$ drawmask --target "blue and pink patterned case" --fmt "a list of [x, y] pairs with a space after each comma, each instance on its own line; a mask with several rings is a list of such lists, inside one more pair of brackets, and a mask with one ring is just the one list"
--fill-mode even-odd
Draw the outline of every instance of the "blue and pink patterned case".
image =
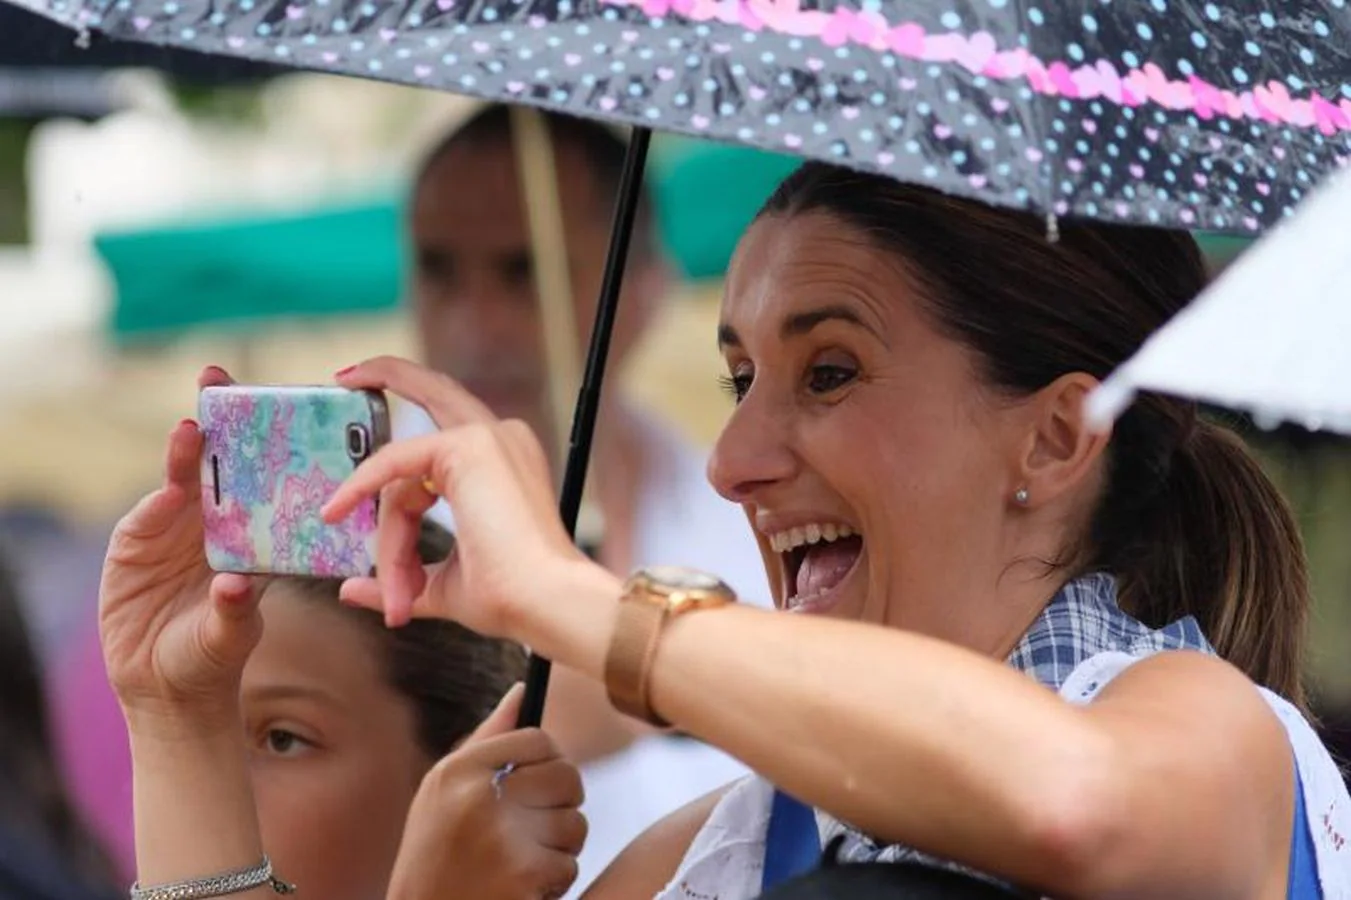
[[[381, 393], [315, 386], [234, 386], [206, 387], [199, 394], [199, 422], [205, 438], [202, 467], [205, 550], [209, 566], [215, 571], [342, 578], [369, 575], [375, 566], [376, 500], [365, 501], [349, 517], [332, 526], [321, 520], [320, 509], [360, 462], [389, 440], [389, 418], [386, 400]], [[356, 429], [365, 430], [365, 448], [354, 447]]]

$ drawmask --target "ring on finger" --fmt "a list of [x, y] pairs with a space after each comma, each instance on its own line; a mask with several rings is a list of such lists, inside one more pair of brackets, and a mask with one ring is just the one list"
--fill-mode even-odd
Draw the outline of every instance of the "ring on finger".
[[497, 799], [501, 801], [503, 794], [503, 783], [507, 777], [514, 771], [516, 767], [514, 762], [507, 762], [506, 764], [496, 769], [493, 774], [491, 784]]

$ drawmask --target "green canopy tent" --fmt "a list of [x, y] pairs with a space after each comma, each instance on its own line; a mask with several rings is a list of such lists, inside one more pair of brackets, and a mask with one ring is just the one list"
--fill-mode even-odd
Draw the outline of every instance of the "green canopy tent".
[[[397, 307], [403, 287], [402, 192], [390, 191], [364, 200], [281, 215], [228, 216], [198, 222], [98, 235], [94, 246], [112, 274], [117, 296], [110, 325], [113, 338], [122, 345], [169, 339], [192, 329], [248, 331], [281, 320], [384, 312]], [[737, 147], [671, 139], [655, 157], [653, 189], [663, 238], [679, 272], [689, 280], [713, 279], [723, 275], [738, 238], [776, 184], [799, 162], [795, 159]], [[1201, 244], [1216, 265], [1224, 265], [1247, 245], [1243, 240], [1202, 237]]]

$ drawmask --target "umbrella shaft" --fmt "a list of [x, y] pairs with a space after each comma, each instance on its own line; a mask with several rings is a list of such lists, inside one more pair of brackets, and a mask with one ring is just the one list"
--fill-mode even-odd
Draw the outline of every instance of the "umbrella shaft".
[[[641, 192], [641, 185], [651, 138], [650, 129], [634, 128], [628, 145], [617, 198], [610, 241], [595, 319], [588, 349], [586, 363], [575, 409], [560, 497], [560, 514], [565, 527], [574, 539], [583, 495], [596, 418], [598, 413], [607, 357]], [[538, 727], [542, 720], [551, 666], [549, 660], [531, 654], [518, 728]]]

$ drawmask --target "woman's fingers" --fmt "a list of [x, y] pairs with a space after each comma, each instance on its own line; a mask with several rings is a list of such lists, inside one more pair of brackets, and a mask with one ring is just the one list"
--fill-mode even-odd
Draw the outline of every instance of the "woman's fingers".
[[424, 408], [440, 429], [474, 423], [488, 423], [496, 420], [490, 409], [452, 379], [430, 369], [397, 357], [383, 356], [371, 359], [336, 374], [336, 379], [343, 387], [386, 390]]
[[229, 373], [221, 367], [212, 365], [204, 368], [199, 374], [197, 380], [199, 389], [208, 387], [232, 385], [236, 382]]
[[426, 588], [427, 576], [417, 550], [417, 542], [423, 515], [434, 504], [435, 498], [424, 488], [420, 479], [404, 479], [382, 489], [379, 510], [380, 525], [377, 535], [377, 581], [381, 590], [386, 626], [401, 627], [411, 619], [413, 603]]
[[444, 454], [447, 437], [444, 433], [413, 438], [388, 444], [360, 464], [353, 473], [334, 493], [321, 509], [321, 515], [328, 524], [335, 524], [348, 516], [362, 501], [376, 496], [387, 486], [406, 479], [422, 479], [433, 473], [435, 468], [446, 468], [446, 462], [439, 460]]

